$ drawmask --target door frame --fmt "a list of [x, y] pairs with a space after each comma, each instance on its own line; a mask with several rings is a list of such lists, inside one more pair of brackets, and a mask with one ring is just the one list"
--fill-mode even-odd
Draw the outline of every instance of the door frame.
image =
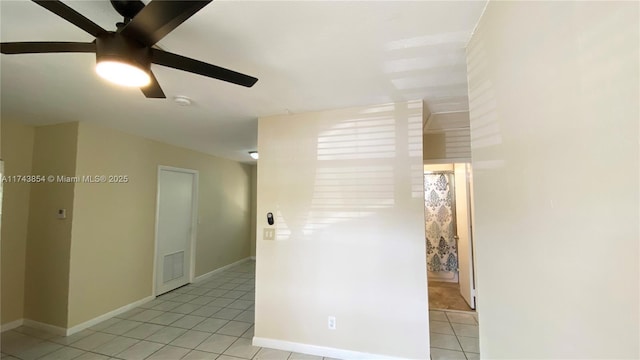
[[192, 214], [189, 255], [190, 260], [189, 279], [189, 283], [193, 282], [195, 275], [195, 249], [197, 236], [198, 214], [198, 197], [199, 175], [199, 171], [196, 170], [162, 165], [158, 165], [156, 180], [156, 199], [155, 222], [154, 247], [153, 269], [152, 288], [152, 296], [157, 297], [157, 272], [158, 240], [159, 218], [160, 188], [160, 177], [162, 171], [169, 171], [193, 174], [192, 199]]

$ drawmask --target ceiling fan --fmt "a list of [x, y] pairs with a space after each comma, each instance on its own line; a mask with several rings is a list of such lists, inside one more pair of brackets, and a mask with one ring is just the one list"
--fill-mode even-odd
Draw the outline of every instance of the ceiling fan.
[[139, 87], [147, 98], [167, 98], [150, 68], [152, 63], [217, 79], [247, 87], [251, 87], [257, 82], [257, 78], [214, 65], [165, 51], [153, 46], [161, 39], [213, 0], [193, 1], [152, 0], [146, 6], [141, 0], [109, 0], [115, 9], [125, 20], [116, 24], [117, 31], [107, 31], [60, 1], [56, 0], [31, 0], [35, 3], [52, 12], [95, 37], [94, 41], [89, 43], [75, 42], [12, 42], [0, 43], [0, 53], [7, 54], [47, 53], [96, 53], [96, 71], [101, 77], [121, 85]]

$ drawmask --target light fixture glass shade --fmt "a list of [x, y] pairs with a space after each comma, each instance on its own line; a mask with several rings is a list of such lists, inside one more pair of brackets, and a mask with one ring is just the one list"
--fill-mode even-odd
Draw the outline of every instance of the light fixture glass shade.
[[130, 64], [124, 62], [109, 60], [99, 61], [96, 66], [96, 71], [98, 75], [107, 80], [116, 84], [129, 87], [143, 87], [150, 84], [151, 80], [150, 76], [145, 70]]
[[256, 160], [260, 159], [259, 158], [259, 155], [257, 151], [250, 151], [249, 153], [250, 157]]

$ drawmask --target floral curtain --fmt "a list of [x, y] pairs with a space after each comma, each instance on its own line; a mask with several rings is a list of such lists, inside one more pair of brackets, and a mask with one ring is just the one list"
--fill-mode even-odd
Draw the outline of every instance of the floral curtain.
[[452, 209], [453, 201], [451, 189], [451, 175], [447, 174], [424, 174], [425, 206], [425, 213], [427, 256], [427, 266], [429, 271], [439, 272], [440, 271], [457, 271], [457, 250], [456, 246], [453, 214]]

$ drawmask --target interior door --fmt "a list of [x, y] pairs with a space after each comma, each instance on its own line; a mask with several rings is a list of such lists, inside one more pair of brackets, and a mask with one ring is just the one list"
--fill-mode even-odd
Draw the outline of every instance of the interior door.
[[473, 254], [471, 230], [470, 202], [469, 173], [470, 169], [468, 164], [455, 164], [455, 179], [456, 227], [458, 239], [458, 255], [459, 277], [459, 284], [460, 292], [462, 296], [472, 309], [476, 308], [475, 300], [475, 296]]
[[194, 222], [195, 200], [194, 196], [196, 184], [196, 172], [187, 170], [160, 168], [158, 174], [157, 252], [156, 265], [156, 295], [164, 293], [191, 282], [192, 241]]

